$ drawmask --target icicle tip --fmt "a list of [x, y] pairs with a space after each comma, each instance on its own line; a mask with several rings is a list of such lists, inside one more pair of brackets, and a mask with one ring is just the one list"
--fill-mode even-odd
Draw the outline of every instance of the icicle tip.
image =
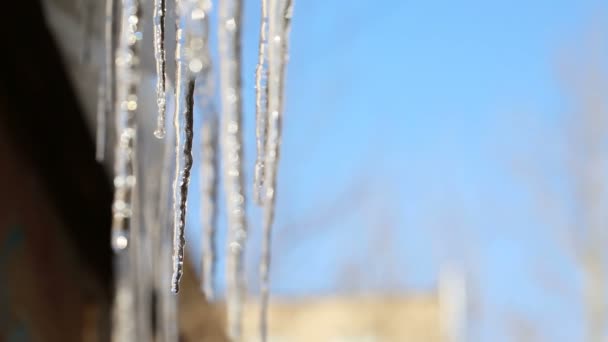
[[163, 139], [165, 137], [166, 131], [163, 129], [156, 129], [154, 132], [154, 136], [159, 139]]

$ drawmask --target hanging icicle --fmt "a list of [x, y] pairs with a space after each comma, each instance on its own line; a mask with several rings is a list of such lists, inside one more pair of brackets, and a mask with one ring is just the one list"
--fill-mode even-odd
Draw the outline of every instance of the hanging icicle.
[[115, 150], [114, 177], [114, 185], [115, 189], [113, 205], [112, 246], [115, 251], [123, 250], [128, 246], [130, 223], [132, 215], [132, 207], [133, 191], [136, 183], [135, 168], [136, 161], [135, 156], [136, 132], [137, 128], [135, 118], [138, 102], [137, 95], [140, 81], [139, 58], [141, 35], [140, 5], [138, 0], [123, 0], [122, 16], [119, 43], [116, 57], [117, 83], [117, 101], [115, 122], [117, 139]]
[[219, 124], [215, 112], [210, 110], [204, 113], [205, 117], [203, 122], [202, 137], [202, 165], [201, 169], [202, 191], [202, 226], [203, 230], [202, 253], [203, 258], [202, 263], [203, 274], [201, 286], [207, 300], [213, 300], [215, 293], [214, 288], [216, 268], [216, 246], [215, 242], [217, 215], [218, 175], [219, 158], [218, 157], [218, 132]]
[[[227, 287], [228, 335], [231, 340], [240, 340], [244, 294], [244, 270], [243, 255], [246, 244], [247, 234], [243, 165], [243, 148], [241, 82], [241, 18], [242, 0], [221, 0], [219, 8], [220, 91], [222, 104], [220, 133], [218, 116], [213, 105], [214, 92], [211, 59], [209, 51], [209, 17], [211, 6], [210, 0], [176, 0], [177, 23], [175, 112], [174, 121], [175, 146], [166, 141], [168, 148], [175, 148], [175, 169], [172, 202], [168, 197], [168, 189], [161, 189], [161, 206], [174, 206], [172, 215], [164, 208], [159, 208], [160, 227], [167, 218], [173, 223], [172, 243], [135, 246], [146, 249], [157, 248], [159, 259], [172, 254], [172, 267], [158, 267], [156, 274], [157, 290], [166, 272], [172, 271], [170, 291], [177, 294], [183, 271], [187, 197], [192, 163], [194, 95], [203, 115], [202, 137], [203, 153], [201, 173], [203, 237], [203, 290], [208, 299], [213, 299], [216, 256], [215, 235], [217, 213], [218, 145], [221, 137], [222, 156], [228, 215], [228, 241], [226, 267]], [[139, 0], [122, 0], [121, 21], [118, 48], [114, 49], [113, 19], [116, 8], [115, 0], [106, 0], [105, 53], [99, 93], [97, 157], [104, 158], [106, 133], [100, 129], [107, 120], [106, 112], [111, 111], [115, 114], [117, 140], [115, 150], [115, 191], [113, 207], [112, 246], [118, 252], [128, 247], [133, 217], [137, 166], [135, 152], [137, 126], [135, 118], [138, 102], [141, 25]], [[256, 143], [257, 153], [254, 186], [255, 201], [264, 206], [261, 276], [261, 311], [260, 330], [262, 341], [266, 341], [267, 310], [269, 289], [270, 241], [275, 212], [277, 170], [280, 148], [285, 76], [292, 0], [263, 0], [258, 63], [256, 71]], [[157, 75], [157, 97], [158, 115], [155, 135], [160, 138], [165, 136], [166, 88], [166, 56], [164, 43], [166, 0], [154, 0], [154, 41]], [[176, 301], [162, 297], [162, 320], [177, 319]], [[165, 332], [168, 339], [176, 334], [175, 325], [165, 324]], [[127, 280], [126, 265], [122, 265], [118, 282], [123, 285]], [[163, 175], [171, 171], [172, 163], [165, 160]], [[137, 253], [139, 259], [144, 260], [147, 253]], [[143, 272], [138, 279], [148, 279]]]
[[176, 74], [176, 104], [174, 120], [174, 125], [176, 133], [176, 165], [173, 194], [174, 202], [173, 242], [174, 246], [173, 261], [173, 273], [171, 285], [171, 291], [175, 293], [179, 292], [179, 284], [183, 271], [185, 238], [186, 208], [189, 182], [192, 163], [193, 121], [193, 102], [194, 80], [189, 73], [186, 55], [186, 34], [184, 30], [186, 18], [184, 14], [189, 13], [184, 10], [184, 0], [176, 0], [177, 17]]
[[135, 299], [133, 275], [131, 265], [131, 258], [129, 251], [127, 250], [117, 254], [114, 258], [114, 273], [115, 281], [114, 285], [115, 291], [112, 309], [112, 325], [111, 342], [127, 342], [136, 341], [136, 329], [134, 317], [135, 315]]
[[112, 239], [112, 247], [117, 254], [115, 258], [116, 266], [116, 294], [113, 311], [114, 327], [112, 337], [113, 342], [128, 342], [136, 339], [137, 329], [134, 318], [136, 314], [133, 263], [133, 252], [124, 249], [128, 246], [135, 192], [136, 159], [135, 152], [136, 131], [135, 112], [137, 108], [137, 93], [139, 85], [139, 56], [141, 36], [140, 6], [138, 0], [123, 0], [121, 14], [119, 45], [116, 55], [117, 85], [117, 104], [115, 108], [115, 120], [117, 140], [115, 150], [114, 179], [115, 192], [113, 206]]
[[185, 241], [184, 236], [187, 194], [192, 160], [193, 103], [195, 84], [200, 82], [202, 88], [206, 82], [205, 77], [198, 77], [210, 60], [208, 52], [208, 14], [211, 8], [210, 0], [177, 0], [176, 7], [178, 20], [177, 31], [177, 45], [176, 49], [177, 71], [176, 80], [177, 88], [176, 92], [177, 102], [175, 122], [175, 127], [177, 134], [176, 158], [177, 164], [174, 195], [175, 203], [174, 246], [174, 273], [172, 279], [172, 291], [176, 293], [179, 289], [179, 283], [183, 270], [184, 246]]
[[217, 211], [217, 177], [219, 159], [217, 155], [218, 147], [218, 123], [217, 114], [214, 104], [214, 98], [213, 71], [209, 46], [209, 40], [211, 1], [207, 0], [190, 0], [190, 15], [187, 56], [190, 71], [196, 79], [195, 90], [195, 104], [202, 114], [203, 127], [202, 132], [201, 190], [202, 196], [201, 203], [202, 241], [201, 245], [203, 258], [201, 262], [203, 273], [201, 287], [207, 299], [211, 300], [214, 295], [215, 259], [216, 250], [215, 241], [215, 235]]
[[258, 63], [256, 68], [255, 79], [256, 94], [255, 98], [256, 112], [256, 147], [257, 151], [254, 174], [254, 182], [253, 193], [254, 201], [259, 205], [263, 204], [262, 194], [264, 182], [264, 163], [266, 143], [268, 107], [267, 99], [268, 93], [267, 82], [268, 78], [267, 59], [266, 52], [267, 54], [268, 16], [268, 0], [261, 0], [261, 19], [258, 58]]
[[271, 259], [271, 235], [275, 214], [277, 174], [282, 131], [283, 99], [286, 68], [288, 56], [288, 47], [289, 35], [292, 13], [292, 0], [270, 0], [269, 7], [269, 19], [268, 68], [268, 118], [267, 139], [265, 159], [265, 187], [263, 231], [262, 250], [262, 258], [260, 266], [261, 295], [260, 312], [260, 330], [261, 340], [265, 342], [267, 338], [267, 311], [269, 295], [269, 271]]
[[106, 91], [107, 87], [106, 86], [105, 75], [103, 71], [99, 73], [98, 97], [97, 104], [96, 131], [96, 160], [101, 163], [105, 158], [106, 134], [106, 119], [107, 115], [106, 106]]
[[165, 38], [166, 0], [154, 0], [154, 10], [153, 14], [154, 28], [154, 49], [156, 65], [157, 78], [156, 99], [158, 108], [157, 121], [157, 126], [154, 133], [156, 137], [160, 139], [165, 136], [166, 104], [166, 61]]
[[169, 291], [167, 291], [167, 283], [171, 280], [172, 268], [171, 258], [172, 252], [172, 244], [170, 243], [170, 236], [165, 236], [169, 238], [162, 241], [160, 259], [162, 269], [158, 276], [160, 277], [159, 281], [162, 286], [157, 293], [158, 295], [158, 311], [157, 324], [159, 337], [156, 341], [163, 342], [175, 342], [179, 341], [179, 324], [178, 297]]
[[104, 57], [99, 79], [97, 117], [96, 144], [96, 160], [100, 162], [105, 159], [105, 155], [107, 135], [107, 118], [109, 114], [114, 113], [113, 99], [114, 89], [113, 91], [114, 81], [113, 73], [114, 67], [115, 46], [114, 41], [114, 24], [115, 0], [106, 0], [104, 14], [104, 37], [103, 41]]
[[80, 24], [82, 29], [81, 42], [80, 56], [79, 56], [81, 64], [89, 63], [91, 59], [92, 42], [91, 42], [93, 35], [93, 14], [96, 10], [95, 6], [96, 2], [91, 0], [78, 0], [77, 6], [78, 8], [80, 19]]
[[241, 77], [241, 49], [240, 40], [241, 16], [242, 0], [221, 0], [219, 4], [219, 26], [218, 30], [219, 38], [221, 98], [222, 102], [222, 134], [223, 168], [226, 193], [228, 220], [228, 244], [226, 267], [227, 277], [227, 313], [228, 335], [231, 340], [239, 340], [241, 335], [242, 307], [244, 291], [244, 275], [243, 256], [247, 235], [247, 226], [245, 212], [245, 195], [244, 190], [242, 132]]
[[[131, 221], [129, 247], [127, 251], [131, 259], [129, 272], [131, 275], [131, 279], [134, 292], [135, 304], [135, 310], [134, 315], [129, 318], [135, 322], [136, 340], [141, 341], [152, 341], [152, 325], [150, 319], [150, 310], [152, 307], [152, 296], [153, 287], [151, 270], [149, 262], [151, 257], [149, 227], [146, 223], [145, 213], [147, 200], [141, 201], [143, 195], [149, 195], [142, 191], [148, 189], [144, 176], [139, 169], [139, 165], [145, 165], [142, 157], [136, 165], [135, 173], [138, 180], [143, 180], [136, 185], [133, 192], [133, 215]], [[141, 150], [141, 149], [135, 152], [135, 159]]]
[[[173, 252], [172, 238], [172, 234], [171, 230], [165, 228], [173, 225], [173, 204], [171, 180], [173, 176], [175, 146], [174, 147], [175, 131], [172, 125], [166, 125], [166, 138], [162, 140], [163, 146], [162, 168], [160, 182], [158, 216], [158, 238], [154, 246], [156, 248], [155, 269], [155, 289], [157, 296], [157, 312], [156, 321], [158, 342], [174, 342], [178, 341], [177, 301], [179, 298], [167, 290], [172, 278], [173, 266], [171, 261]], [[174, 103], [171, 98], [172, 95], [170, 91], [169, 96], [169, 104]], [[169, 106], [169, 110], [175, 109]]]

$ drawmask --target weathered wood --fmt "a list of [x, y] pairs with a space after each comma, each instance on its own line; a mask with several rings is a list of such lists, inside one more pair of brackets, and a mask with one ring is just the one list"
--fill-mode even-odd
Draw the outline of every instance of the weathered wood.
[[18, 1], [11, 4], [11, 13], [0, 22], [0, 39], [2, 46], [0, 83], [0, 219], [0, 340], [63, 341], [87, 341], [100, 336], [99, 332], [107, 331], [107, 310], [111, 296], [112, 265], [109, 238], [111, 188], [107, 176], [100, 165], [94, 161], [94, 146], [53, 39], [48, 32], [39, 1]]
[[94, 159], [94, 143], [85, 125], [82, 114], [54, 42], [45, 24], [39, 1], [18, 1], [12, 6], [13, 13], [27, 13], [27, 23], [21, 15], [8, 15], [0, 23], [0, 38], [3, 44], [2, 71], [0, 75], [0, 95], [3, 107], [0, 123], [5, 129], [17, 152], [30, 166], [42, 183], [76, 247], [83, 260], [89, 265], [105, 289], [109, 290], [111, 282], [111, 251], [108, 243], [110, 218], [111, 188], [109, 180], [103, 169]]

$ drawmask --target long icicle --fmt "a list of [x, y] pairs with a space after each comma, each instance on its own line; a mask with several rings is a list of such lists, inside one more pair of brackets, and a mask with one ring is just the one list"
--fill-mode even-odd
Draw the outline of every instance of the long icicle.
[[114, 295], [112, 309], [112, 321], [111, 342], [130, 342], [136, 340], [136, 329], [134, 317], [135, 313], [135, 299], [134, 282], [132, 278], [134, 275], [131, 271], [131, 256], [128, 250], [124, 250], [115, 256], [113, 261], [114, 277]]
[[289, 35], [292, 13], [292, 0], [271, 0], [269, 11], [270, 20], [269, 27], [269, 35], [270, 39], [268, 55], [269, 67], [269, 77], [268, 82], [269, 96], [268, 101], [269, 105], [268, 136], [266, 155], [264, 213], [264, 228], [262, 244], [262, 259], [260, 265], [261, 296], [260, 311], [260, 333], [262, 342], [267, 341], [267, 321], [269, 293], [269, 271], [271, 259], [271, 236], [275, 215], [277, 172], [280, 150], [282, 127], [282, 119], [284, 103], [283, 98], [288, 48]]
[[173, 237], [174, 250], [173, 255], [173, 274], [171, 284], [171, 291], [175, 293], [179, 292], [179, 283], [183, 273], [185, 234], [186, 208], [190, 175], [192, 165], [193, 121], [193, 103], [194, 81], [189, 75], [185, 50], [186, 39], [184, 30], [186, 18], [183, 14], [183, 0], [176, 0], [177, 21], [176, 70], [176, 104], [174, 122], [176, 141], [176, 162], [175, 177], [173, 187], [174, 208]]
[[96, 160], [100, 162], [105, 159], [105, 154], [107, 135], [107, 118], [109, 114], [114, 112], [113, 97], [114, 99], [114, 79], [113, 75], [115, 50], [114, 37], [114, 22], [115, 0], [106, 0], [105, 4], [104, 19], [104, 41], [103, 45], [104, 49], [104, 57], [102, 69], [100, 73], [100, 83], [98, 91], [97, 124], [96, 137]]
[[[135, 164], [134, 173], [140, 181], [135, 187], [133, 193], [133, 215], [131, 220], [130, 239], [129, 249], [126, 251], [130, 256], [131, 259], [129, 273], [131, 273], [131, 279], [134, 292], [135, 306], [135, 312], [131, 319], [134, 321], [137, 340], [144, 341], [152, 341], [152, 325], [150, 319], [151, 297], [152, 291], [149, 265], [150, 257], [148, 253], [149, 249], [149, 238], [148, 231], [145, 219], [146, 201], [142, 201], [148, 194], [142, 192], [146, 187], [146, 180], [138, 166], [145, 164], [143, 162]], [[143, 160], [138, 158], [139, 150], [135, 150], [133, 155], [135, 160]]]
[[240, 38], [242, 0], [221, 0], [219, 4], [219, 25], [218, 30], [220, 61], [220, 89], [222, 104], [222, 133], [223, 167], [227, 206], [228, 222], [228, 244], [226, 265], [227, 279], [227, 314], [228, 336], [233, 341], [240, 341], [241, 333], [242, 310], [244, 291], [244, 275], [243, 256], [247, 235], [247, 229], [243, 169], [242, 130], [241, 75], [241, 49]]
[[154, 29], [154, 49], [156, 65], [157, 78], [156, 97], [158, 110], [157, 117], [157, 126], [154, 135], [159, 139], [164, 138], [165, 134], [166, 106], [166, 61], [165, 38], [166, 0], [154, 0], [154, 9], [153, 13]]
[[106, 88], [107, 90], [106, 81], [106, 75], [103, 71], [99, 73], [98, 95], [96, 125], [96, 160], [101, 163], [105, 158], [106, 136], [106, 124], [107, 126], [106, 117], [107, 113], [106, 104]]
[[133, 254], [126, 250], [129, 243], [129, 231], [131, 227], [132, 211], [135, 194], [134, 188], [136, 181], [135, 175], [136, 169], [135, 149], [136, 131], [135, 111], [137, 110], [137, 94], [140, 79], [139, 70], [139, 56], [141, 36], [140, 25], [140, 5], [138, 0], [123, 0], [121, 12], [119, 47], [116, 54], [117, 86], [115, 113], [116, 140], [114, 170], [114, 181], [115, 191], [112, 209], [113, 213], [111, 245], [116, 253], [116, 295], [113, 308], [113, 323], [112, 342], [126, 342], [135, 340], [136, 328], [134, 324], [135, 305], [133, 272], [131, 266]]
[[80, 56], [79, 56], [81, 64], [89, 63], [91, 58], [91, 52], [92, 44], [91, 42], [93, 30], [93, 24], [92, 22], [93, 14], [96, 10], [95, 5], [95, 1], [89, 0], [78, 0], [77, 6], [80, 13], [80, 23], [82, 31], [81, 42]]
[[140, 81], [139, 66], [139, 58], [141, 35], [140, 5], [138, 0], [123, 0], [121, 28], [119, 46], [116, 59], [117, 81], [117, 100], [115, 124], [117, 137], [115, 151], [114, 176], [114, 184], [115, 190], [113, 203], [112, 246], [115, 251], [120, 251], [128, 247], [130, 223], [132, 215], [132, 209], [133, 191], [136, 183], [135, 166], [136, 124], [135, 115], [138, 105], [137, 95]]
[[205, 295], [208, 300], [213, 300], [215, 295], [214, 287], [216, 268], [216, 246], [215, 242], [217, 218], [218, 172], [218, 166], [219, 162], [218, 153], [218, 129], [219, 124], [217, 118], [216, 113], [207, 111], [203, 122], [202, 137], [203, 140], [201, 176], [202, 182], [202, 223], [203, 230], [202, 253], [203, 258], [202, 263], [203, 274], [201, 286]]
[[[173, 207], [172, 188], [171, 180], [173, 172], [175, 157], [174, 159], [175, 147], [174, 148], [175, 131], [171, 125], [166, 125], [166, 138], [162, 141], [163, 147], [162, 168], [161, 175], [159, 197], [158, 222], [158, 230], [159, 238], [155, 247], [157, 248], [156, 269], [156, 286], [158, 306], [157, 322], [158, 332], [158, 342], [174, 342], [178, 341], [177, 301], [178, 297], [167, 291], [167, 286], [171, 280], [173, 268], [171, 260], [173, 252], [172, 237], [172, 231], [164, 228], [173, 224], [173, 218], [172, 211]], [[169, 103], [173, 103], [170, 98]]]
[[218, 133], [218, 127], [217, 113], [213, 104], [214, 98], [214, 92], [211, 57], [209, 47], [210, 13], [212, 5], [210, 0], [192, 0], [191, 5], [191, 22], [189, 42], [189, 63], [190, 71], [196, 79], [195, 90], [195, 104], [202, 113], [202, 161], [200, 173], [202, 198], [201, 203], [202, 242], [201, 240], [202, 254], [201, 266], [203, 271], [201, 279], [201, 288], [207, 299], [212, 300], [214, 296], [215, 258], [216, 251], [215, 235], [217, 212], [217, 179], [218, 169], [217, 164], [219, 160], [217, 155]]
[[267, 48], [268, 12], [268, 0], [261, 0], [261, 18], [260, 33], [258, 55], [258, 63], [256, 68], [255, 79], [256, 94], [255, 98], [256, 110], [256, 147], [257, 151], [254, 174], [254, 182], [253, 193], [254, 201], [259, 205], [263, 205], [262, 191], [264, 183], [264, 163], [266, 143], [268, 108], [267, 98], [268, 94], [267, 82], [268, 78], [267, 59], [266, 52]]
[[[218, 121], [217, 114], [214, 104], [214, 98], [215, 88], [213, 82], [213, 69], [209, 45], [209, 16], [211, 9], [211, 0], [197, 0], [193, 19], [201, 22], [195, 24], [199, 35], [192, 40], [191, 49], [195, 56], [191, 61], [191, 71], [196, 73], [199, 65], [203, 66], [196, 80], [196, 105], [200, 106], [203, 118], [202, 135], [202, 161], [200, 173], [202, 198], [201, 205], [202, 239], [201, 243], [202, 251], [202, 257], [201, 264], [203, 272], [201, 279], [201, 288], [207, 300], [213, 300], [215, 294], [214, 287], [215, 280], [216, 250], [215, 237], [217, 220], [218, 170], [219, 159], [218, 154]], [[201, 58], [201, 63], [192, 63], [197, 58]]]

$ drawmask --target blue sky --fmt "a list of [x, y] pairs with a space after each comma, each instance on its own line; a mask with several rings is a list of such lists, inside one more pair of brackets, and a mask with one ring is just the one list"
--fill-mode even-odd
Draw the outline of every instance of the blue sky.
[[[295, 2], [278, 195], [278, 212], [272, 290], [279, 295], [312, 295], [346, 291], [340, 280], [351, 267], [364, 279], [363, 290], [433, 291], [440, 263], [447, 258], [461, 259], [476, 280], [476, 293], [482, 301], [482, 319], [474, 322], [472, 340], [508, 341], [505, 318], [513, 314], [532, 320], [548, 341], [576, 341], [581, 339], [580, 305], [575, 297], [579, 290], [571, 261], [543, 233], [528, 183], [518, 175], [518, 161], [536, 158], [535, 153], [545, 154], [552, 144], [549, 135], [559, 126], [566, 103], [557, 70], [560, 52], [583, 37], [590, 21], [601, 13], [600, 1], [537, 0], [485, 1], [338, 1], [304, 0]], [[245, 11], [243, 70], [248, 191], [250, 187], [254, 157], [254, 73], [258, 41], [259, 3], [246, 0]], [[563, 280], [568, 296], [545, 289], [536, 278], [537, 268], [547, 269]], [[260, 224], [259, 210], [250, 203], [251, 241], [249, 260], [256, 261]], [[370, 251], [379, 244], [389, 251], [382, 260], [370, 259]], [[390, 277], [392, 285], [387, 288], [372, 277]], [[389, 234], [389, 245], [377, 238], [378, 234]], [[198, 207], [196, 194], [190, 200], [190, 207]], [[197, 222], [196, 212], [190, 211], [190, 222]]]

